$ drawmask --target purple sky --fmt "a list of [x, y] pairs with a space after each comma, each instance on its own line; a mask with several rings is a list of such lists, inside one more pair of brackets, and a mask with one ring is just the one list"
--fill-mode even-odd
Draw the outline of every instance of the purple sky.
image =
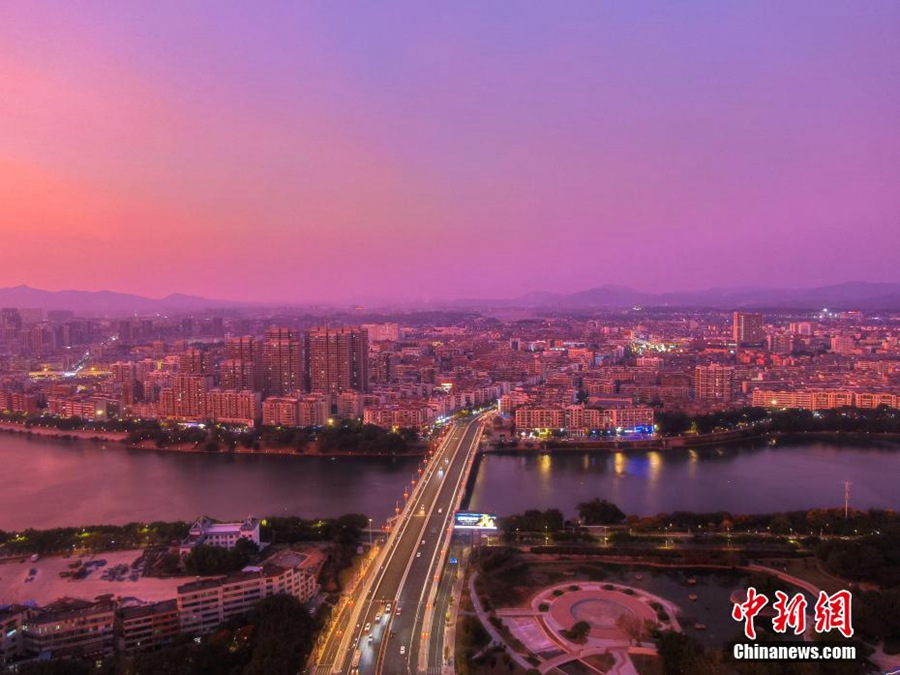
[[610, 282], [653, 291], [744, 285], [813, 285], [851, 280], [900, 281], [900, 2], [814, 2], [268, 3], [196, 2], [108, 3], [6, 3], [0, 19], [0, 286], [24, 283], [47, 288], [111, 289], [157, 295], [180, 291], [224, 298], [292, 301], [504, 297], [534, 290], [574, 291]]

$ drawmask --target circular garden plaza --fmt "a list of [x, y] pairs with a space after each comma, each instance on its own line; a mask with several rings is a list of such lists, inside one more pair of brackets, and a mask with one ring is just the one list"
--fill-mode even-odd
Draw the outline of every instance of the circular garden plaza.
[[508, 630], [512, 638], [533, 655], [526, 666], [544, 673], [571, 661], [603, 656], [606, 660], [604, 671], [621, 675], [637, 673], [628, 654], [654, 655], [657, 651], [649, 636], [652, 629], [681, 631], [676, 616], [677, 609], [668, 601], [639, 589], [614, 583], [596, 582], [561, 583], [545, 588], [532, 597], [529, 606], [497, 609], [496, 616]]

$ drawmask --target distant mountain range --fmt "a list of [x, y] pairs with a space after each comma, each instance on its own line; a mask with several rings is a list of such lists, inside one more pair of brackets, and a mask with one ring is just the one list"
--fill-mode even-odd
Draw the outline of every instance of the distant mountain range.
[[229, 308], [249, 306], [245, 303], [210, 299], [177, 293], [158, 299], [132, 294], [109, 291], [91, 291], [73, 290], [51, 291], [33, 288], [26, 285], [21, 285], [13, 287], [0, 288], [0, 307], [39, 308], [46, 310], [69, 310], [86, 317], [103, 316], [120, 316], [130, 314], [146, 315], [160, 313], [174, 313], [197, 312], [213, 308]]
[[619, 285], [605, 285], [579, 292], [564, 294], [538, 291], [511, 299], [497, 300], [468, 300], [458, 304], [469, 307], [487, 306], [502, 307], [576, 309], [644, 307], [664, 307], [750, 309], [856, 309], [868, 311], [900, 310], [900, 283], [846, 282], [848, 283], [810, 288], [762, 288], [756, 287], [718, 288], [696, 291], [657, 293], [643, 292]]
[[[583, 291], [568, 294], [539, 291], [508, 299], [471, 299], [439, 303], [442, 308], [509, 308], [573, 310], [582, 309], [608, 309], [636, 307], [666, 307], [744, 309], [794, 309], [803, 310], [832, 309], [874, 311], [900, 310], [900, 283], [847, 282], [842, 284], [798, 289], [745, 287], [733, 288], [716, 288], [699, 291], [656, 293], [642, 292], [620, 285], [605, 285]], [[251, 303], [212, 299], [177, 293], [159, 299], [132, 294], [109, 291], [84, 291], [76, 290], [48, 291], [22, 285], [0, 289], [0, 307], [39, 308], [46, 310], [70, 310], [81, 316], [112, 316], [199, 312], [210, 309], [263, 307], [265, 303]]]

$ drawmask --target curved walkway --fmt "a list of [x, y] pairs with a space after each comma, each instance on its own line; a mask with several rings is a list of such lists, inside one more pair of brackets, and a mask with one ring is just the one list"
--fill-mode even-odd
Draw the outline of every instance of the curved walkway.
[[533, 668], [523, 655], [510, 648], [503, 637], [491, 622], [489, 613], [485, 610], [477, 593], [475, 585], [478, 576], [478, 572], [473, 572], [469, 580], [469, 587], [470, 595], [475, 612], [482, 625], [488, 633], [495, 644], [503, 646], [515, 663], [525, 670]]

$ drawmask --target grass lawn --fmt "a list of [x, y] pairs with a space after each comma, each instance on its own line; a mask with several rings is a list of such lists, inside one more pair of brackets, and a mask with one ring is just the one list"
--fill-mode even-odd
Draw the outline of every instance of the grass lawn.
[[609, 654], [601, 654], [584, 658], [583, 661], [594, 668], [605, 673], [615, 664], [615, 658]]
[[663, 669], [661, 659], [656, 656], [650, 656], [639, 654], [635, 654], [630, 657], [637, 671], [641, 675], [663, 675]]
[[830, 593], [846, 588], [846, 584], [840, 582], [823, 573], [818, 567], [814, 558], [787, 559], [783, 563], [787, 568], [787, 573], [809, 582]]
[[526, 671], [519, 667], [511, 658], [504, 654], [498, 652], [494, 652], [472, 664], [469, 672], [473, 675], [524, 675]]

